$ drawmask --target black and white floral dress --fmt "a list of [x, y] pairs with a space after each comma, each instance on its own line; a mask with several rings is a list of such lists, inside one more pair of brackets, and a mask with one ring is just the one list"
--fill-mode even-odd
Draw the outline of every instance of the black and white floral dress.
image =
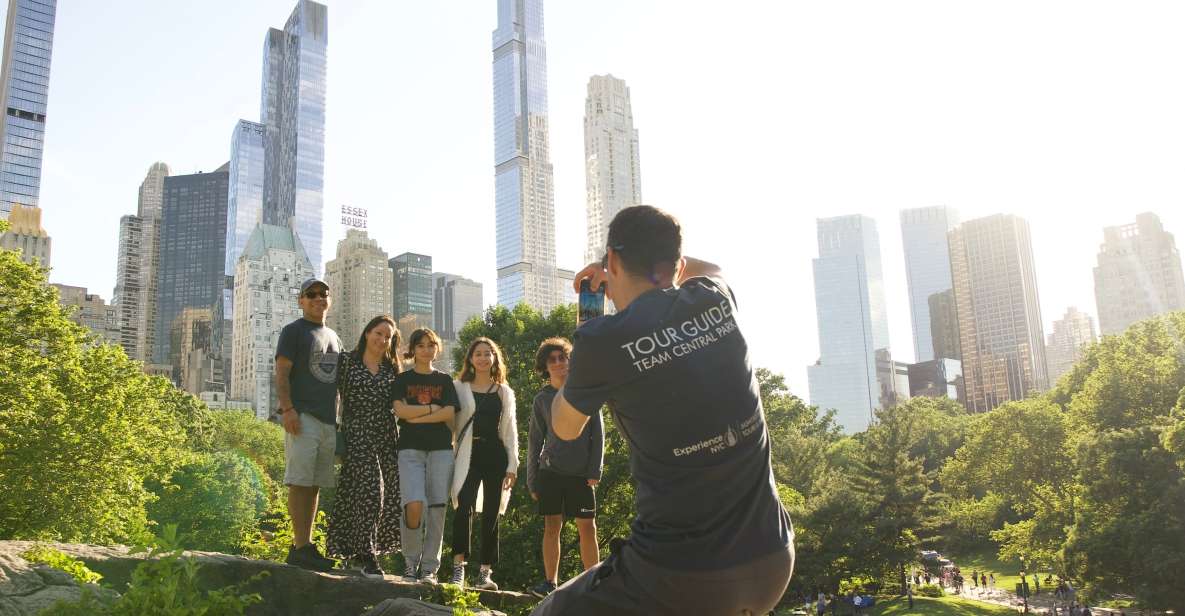
[[377, 374], [372, 374], [356, 353], [344, 354], [338, 373], [338, 388], [343, 397], [342, 424], [346, 442], [346, 452], [340, 472], [332, 515], [329, 522], [327, 551], [335, 556], [353, 558], [368, 554], [379, 555], [398, 551], [401, 515], [396, 442], [396, 420], [393, 414], [392, 386], [396, 373], [389, 365], [381, 364]]

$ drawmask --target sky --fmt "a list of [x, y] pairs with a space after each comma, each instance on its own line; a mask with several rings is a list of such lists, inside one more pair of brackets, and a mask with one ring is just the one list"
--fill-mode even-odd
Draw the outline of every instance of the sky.
[[[1095, 315], [1092, 272], [1104, 226], [1131, 223], [1138, 212], [1156, 211], [1169, 231], [1185, 242], [1185, 80], [1181, 79], [1185, 49], [1185, 2], [756, 1], [549, 0], [545, 17], [559, 266], [580, 269], [586, 235], [582, 114], [589, 76], [610, 73], [627, 81], [640, 140], [643, 200], [673, 212], [684, 224], [686, 254], [721, 264], [734, 290], [754, 363], [784, 373], [793, 392], [807, 398], [806, 368], [818, 355], [811, 261], [816, 255], [815, 219], [858, 212], [875, 218], [879, 229], [894, 357], [914, 359], [899, 221], [900, 209], [941, 204], [957, 208], [964, 220], [996, 213], [1019, 214], [1030, 221], [1045, 330], [1071, 305]], [[293, 0], [118, 0], [112, 3], [59, 0], [51, 76], [41, 199], [44, 226], [54, 239], [52, 282], [84, 286], [110, 300], [114, 284], [120, 215], [135, 213], [137, 188], [153, 161], [166, 161], [175, 174], [212, 171], [228, 159], [231, 131], [238, 119], [258, 120], [263, 38], [268, 27], [283, 27]], [[496, 298], [491, 47], [497, 1], [395, 2], [388, 0], [330, 0], [325, 185], [325, 258], [345, 232], [336, 221], [340, 205], [368, 208], [371, 234], [391, 256], [408, 251], [432, 254], [435, 269], [483, 281], [487, 304]]]

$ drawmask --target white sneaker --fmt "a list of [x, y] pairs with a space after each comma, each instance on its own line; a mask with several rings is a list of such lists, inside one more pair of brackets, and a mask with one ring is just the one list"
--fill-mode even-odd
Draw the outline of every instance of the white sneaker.
[[463, 588], [465, 585], [465, 562], [454, 564], [452, 576], [450, 582]]
[[405, 583], [416, 583], [419, 581], [416, 572], [416, 566], [409, 564], [407, 564], [401, 581]]
[[471, 587], [476, 589], [497, 591], [499, 587], [491, 578], [492, 574], [492, 569], [480, 569], [478, 581]]
[[438, 581], [435, 573], [426, 572], [421, 575], [419, 579], [419, 583], [433, 585], [437, 585]]

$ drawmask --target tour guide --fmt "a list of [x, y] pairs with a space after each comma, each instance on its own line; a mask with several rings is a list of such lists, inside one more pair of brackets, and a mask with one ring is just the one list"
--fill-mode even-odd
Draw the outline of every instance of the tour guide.
[[603, 281], [618, 313], [588, 321], [576, 331], [568, 379], [552, 402], [553, 431], [561, 440], [577, 439], [587, 421], [606, 403], [630, 446], [631, 471], [636, 481], [636, 515], [629, 540], [614, 543], [609, 558], [552, 593], [532, 612], [537, 615], [628, 614], [767, 614], [776, 604], [789, 584], [794, 560], [792, 523], [777, 498], [770, 462], [770, 450], [757, 382], [748, 358], [746, 342], [735, 322], [736, 300], [715, 265], [681, 256], [681, 228], [674, 216], [651, 206], [634, 206], [617, 213], [609, 228], [607, 253], [603, 262], [589, 265], [575, 277], [575, 285], [588, 278], [595, 289]]

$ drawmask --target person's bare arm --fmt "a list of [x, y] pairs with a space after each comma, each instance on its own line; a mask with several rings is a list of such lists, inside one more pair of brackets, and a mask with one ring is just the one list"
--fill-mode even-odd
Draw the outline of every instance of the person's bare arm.
[[723, 275], [720, 267], [712, 263], [689, 257], [683, 257], [684, 265], [675, 285], [680, 285], [685, 281], [691, 278], [699, 276], [704, 276], [719, 277]]
[[393, 404], [396, 417], [409, 422], [417, 417], [421, 417], [432, 410], [429, 405], [415, 405], [409, 404], [401, 400], [395, 400]]
[[426, 415], [421, 414], [420, 416], [407, 420], [410, 423], [438, 423], [442, 422], [447, 423], [451, 422], [455, 416], [455, 410], [453, 406], [437, 407], [433, 405], [433, 410]]
[[589, 417], [572, 406], [564, 397], [564, 390], [562, 387], [552, 401], [551, 411], [552, 415], [552, 429], [559, 438], [565, 441], [575, 440], [582, 432], [589, 419]]
[[279, 404], [282, 410], [281, 421], [285, 431], [293, 435], [299, 435], [300, 427], [298, 413], [294, 408], [291, 400], [290, 375], [293, 365], [290, 359], [281, 355], [276, 357], [275, 366], [275, 387]]

